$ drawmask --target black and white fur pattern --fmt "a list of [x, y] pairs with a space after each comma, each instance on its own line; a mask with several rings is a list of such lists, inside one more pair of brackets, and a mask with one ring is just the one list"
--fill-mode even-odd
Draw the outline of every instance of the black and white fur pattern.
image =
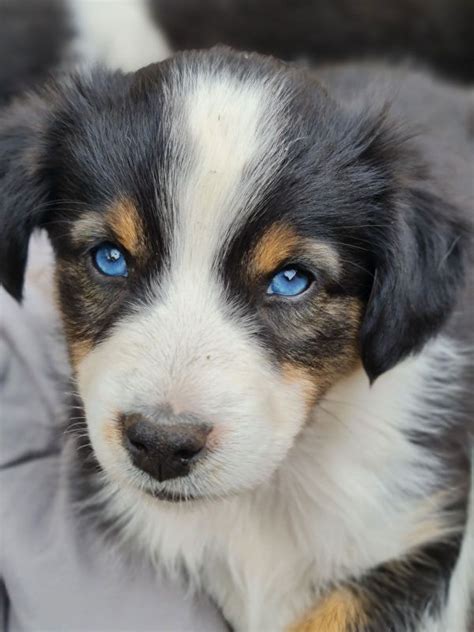
[[[4, 113], [0, 119], [0, 267], [2, 284], [19, 299], [29, 234], [37, 226], [47, 228], [57, 257], [57, 289], [78, 390], [83, 404], [88, 432], [102, 474], [98, 474], [103, 511], [119, 528], [123, 540], [137, 546], [170, 571], [184, 568], [193, 585], [208, 590], [235, 630], [285, 630], [340, 587], [354, 602], [337, 630], [467, 631], [473, 552], [467, 525], [470, 411], [465, 412], [462, 383], [471, 359], [465, 342], [448, 337], [445, 327], [461, 295], [470, 237], [472, 134], [472, 93], [436, 84], [422, 76], [393, 74], [388, 87], [366, 89], [374, 68], [335, 69], [321, 73], [325, 87], [310, 74], [267, 58], [220, 49], [184, 54], [134, 74], [102, 73], [62, 80]], [[159, 483], [133, 466], [121, 440], [120, 414], [150, 414], [163, 409], [196, 415], [213, 425], [212, 448], [187, 476]], [[262, 290], [269, 271], [264, 267], [291, 247], [291, 256], [301, 256], [318, 282], [304, 303], [266, 302]], [[112, 239], [129, 239], [133, 273], [126, 282], [105, 283], [90, 266], [90, 251], [99, 239]], [[449, 451], [442, 448], [447, 435], [458, 438]]]

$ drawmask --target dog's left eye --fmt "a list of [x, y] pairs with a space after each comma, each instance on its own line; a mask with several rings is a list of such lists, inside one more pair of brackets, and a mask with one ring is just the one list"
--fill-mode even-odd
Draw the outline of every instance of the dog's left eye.
[[288, 267], [279, 271], [272, 279], [266, 290], [267, 295], [292, 296], [296, 296], [301, 294], [309, 288], [312, 282], [312, 278], [310, 274], [296, 268]]
[[125, 256], [121, 249], [111, 243], [104, 243], [100, 245], [93, 251], [92, 256], [94, 264], [98, 271], [104, 275], [116, 277], [126, 277], [128, 274], [128, 270]]

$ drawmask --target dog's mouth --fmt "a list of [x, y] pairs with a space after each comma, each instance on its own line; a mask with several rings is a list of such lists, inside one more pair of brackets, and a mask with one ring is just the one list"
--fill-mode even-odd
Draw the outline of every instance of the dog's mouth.
[[[209, 499], [208, 495], [199, 491], [194, 485], [192, 490], [188, 488], [185, 478], [181, 479], [177, 479], [170, 482], [175, 484], [178, 480], [182, 481], [180, 485], [172, 484], [168, 486], [162, 483], [159, 483], [149, 476], [145, 474], [147, 481], [143, 481], [143, 484], [138, 486], [138, 490], [150, 498], [160, 501], [176, 504], [191, 504], [203, 500]], [[136, 486], [133, 481], [128, 480], [134, 488]]]
[[187, 503], [199, 501], [200, 497], [193, 495], [185, 494], [177, 492], [173, 492], [166, 490], [158, 490], [146, 489], [145, 492], [149, 495], [158, 500], [163, 501], [174, 503]]
[[176, 504], [191, 505], [208, 502], [213, 503], [230, 497], [241, 492], [237, 491], [213, 491], [208, 489], [200, 491], [194, 483], [192, 491], [188, 491], [185, 484], [181, 489], [172, 489], [156, 486], [150, 480], [150, 483], [139, 487], [139, 490], [148, 497], [160, 502], [164, 502]]

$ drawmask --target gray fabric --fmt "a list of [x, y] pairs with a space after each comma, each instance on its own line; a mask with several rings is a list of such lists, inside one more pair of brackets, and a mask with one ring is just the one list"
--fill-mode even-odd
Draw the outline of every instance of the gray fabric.
[[133, 567], [102, 543], [94, 531], [81, 528], [73, 511], [65, 474], [71, 462], [61, 440], [58, 421], [63, 413], [57, 371], [63, 364], [61, 346], [55, 337], [54, 318], [50, 297], [45, 292], [41, 279], [30, 279], [25, 305], [21, 308], [4, 291], [0, 290], [0, 556], [0, 625], [9, 632], [24, 631], [102, 631], [106, 630], [224, 632], [225, 626], [213, 606], [203, 598], [199, 600], [187, 596], [181, 587], [172, 585], [161, 579], [145, 562]]

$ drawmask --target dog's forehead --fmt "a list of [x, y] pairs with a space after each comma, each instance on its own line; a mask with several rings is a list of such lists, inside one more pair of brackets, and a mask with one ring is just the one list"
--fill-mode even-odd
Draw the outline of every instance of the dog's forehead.
[[173, 218], [174, 234], [179, 251], [194, 258], [196, 247], [200, 252], [201, 260], [211, 256], [215, 250], [234, 234], [254, 210], [262, 194], [277, 175], [285, 160], [289, 122], [286, 106], [289, 98], [288, 86], [283, 76], [272, 77], [249, 74], [243, 76], [226, 67], [214, 68], [208, 66], [170, 77], [170, 90], [163, 106], [164, 134], [169, 143], [167, 153], [170, 159], [160, 162], [160, 181], [166, 188], [168, 204], [159, 211]]
[[174, 256], [185, 263], [209, 265], [243, 234], [253, 238], [248, 225], [257, 226], [259, 231], [308, 199], [308, 164], [308, 154], [313, 152], [314, 113], [326, 109], [326, 97], [320, 89], [318, 99], [312, 97], [313, 89], [297, 73], [278, 63], [256, 55], [209, 53], [188, 53], [125, 78], [110, 93], [107, 109], [101, 105], [89, 111], [69, 146], [75, 158], [71, 163], [69, 181], [79, 180], [78, 194], [90, 195], [82, 208], [93, 206], [110, 217], [110, 209], [135, 209], [127, 218], [139, 216], [152, 251]]

